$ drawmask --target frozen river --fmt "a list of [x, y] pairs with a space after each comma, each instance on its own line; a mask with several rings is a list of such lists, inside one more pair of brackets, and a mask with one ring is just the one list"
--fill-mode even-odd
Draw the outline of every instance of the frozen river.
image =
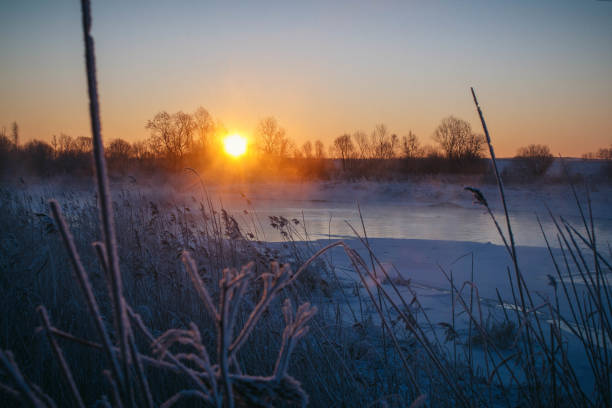
[[[431, 194], [412, 194], [398, 186], [382, 195], [375, 192], [370, 196], [359, 189], [357, 193], [353, 189], [343, 186], [337, 191], [331, 191], [327, 198], [324, 194], [314, 194], [315, 198], [299, 194], [274, 197], [262, 195], [248, 201], [232, 200], [229, 207], [247, 230], [256, 231], [264, 241], [282, 241], [280, 233], [270, 226], [269, 216], [280, 216], [301, 222], [296, 227], [304, 239], [347, 238], [355, 236], [349, 224], [362, 235], [363, 231], [359, 209], [369, 238], [381, 238], [436, 240], [502, 244], [501, 239], [490, 217], [483, 207], [472, 202], [472, 195], [460, 186], [445, 186], [440, 190], [431, 189]], [[538, 216], [553, 247], [558, 245], [555, 228], [547, 209], [547, 205], [555, 216], [562, 217], [583, 234], [584, 227], [576, 204], [570, 192], [556, 191], [509, 190], [508, 199], [511, 211], [510, 215], [517, 245], [544, 247], [545, 243], [538, 221]], [[603, 194], [593, 203], [594, 221], [598, 242], [603, 245], [612, 241], [612, 218], [607, 194]], [[488, 196], [499, 223], [505, 232], [505, 219], [494, 189], [488, 186]]]

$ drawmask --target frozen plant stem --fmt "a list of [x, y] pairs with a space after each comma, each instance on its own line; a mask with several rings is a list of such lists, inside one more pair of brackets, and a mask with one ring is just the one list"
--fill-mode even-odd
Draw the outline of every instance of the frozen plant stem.
[[111, 363], [112, 372], [117, 378], [121, 378], [121, 374], [110, 337], [107, 331], [97, 302], [95, 298], [91, 284], [79, 256], [71, 233], [62, 215], [58, 204], [55, 200], [51, 200], [50, 204], [53, 216], [59, 229], [62, 239], [66, 248], [78, 281], [87, 303], [89, 311], [94, 320], [98, 333], [102, 341], [107, 355]]
[[[510, 220], [504, 189], [503, 182], [497, 165], [496, 158], [489, 131], [476, 95], [473, 87], [471, 87], [471, 92], [485, 135], [491, 158], [504, 211], [509, 241], [510, 241], [511, 256], [515, 272], [523, 316], [525, 323], [529, 318], [527, 311], [527, 306], [523, 286], [527, 290], [523, 277], [520, 271], [517, 258], [515, 242]], [[535, 371], [535, 364], [533, 348], [529, 325], [525, 326], [528, 349], [528, 360], [534, 373]], [[536, 376], [534, 376], [536, 390], [539, 389], [539, 382]], [[529, 292], [526, 294], [529, 296]]]
[[109, 190], [107, 173], [101, 129], [96, 73], [94, 45], [94, 41], [91, 35], [91, 6], [89, 0], [81, 0], [83, 33], [84, 37], [86, 70], [87, 78], [93, 149], [101, 219], [103, 231], [103, 238], [106, 246], [108, 270], [111, 282], [114, 318], [118, 333], [121, 356], [123, 367], [123, 389], [128, 390], [130, 382], [130, 365], [128, 335], [129, 325], [122, 290], [122, 282], [119, 267], [111, 199]]
[[19, 391], [19, 395], [33, 407], [40, 408], [44, 408], [44, 404], [38, 399], [24, 378], [11, 355], [9, 351], [4, 352], [4, 351], [0, 349], [0, 366], [14, 381]]
[[38, 311], [44, 326], [47, 337], [52, 347], [53, 352], [60, 365], [64, 377], [70, 388], [75, 404], [79, 407], [84, 408], [85, 405], [79, 392], [70, 369], [62, 351], [57, 342], [52, 330], [51, 323], [46, 308], [43, 306], [39, 306]]

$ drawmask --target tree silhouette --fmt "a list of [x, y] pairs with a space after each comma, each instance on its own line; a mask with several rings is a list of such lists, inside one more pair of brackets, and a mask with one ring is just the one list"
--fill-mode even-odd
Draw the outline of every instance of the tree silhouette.
[[397, 135], [389, 133], [387, 126], [384, 124], [378, 124], [372, 133], [371, 138], [371, 150], [373, 158], [381, 160], [394, 158], [399, 141]]
[[365, 132], [361, 131], [355, 131], [353, 134], [353, 138], [355, 141], [359, 150], [359, 159], [367, 159], [372, 158], [373, 154], [372, 153], [372, 147], [368, 136]]
[[403, 154], [404, 158], [412, 159], [417, 158], [422, 156], [423, 152], [420, 146], [420, 143], [416, 135], [411, 131], [409, 131], [408, 135], [403, 136], [402, 144]]
[[545, 173], [554, 161], [554, 158], [548, 146], [539, 144], [532, 144], [525, 147], [519, 148], [515, 157], [515, 158], [519, 160], [522, 166], [529, 174], [538, 176]]
[[17, 122], [13, 122], [12, 125], [12, 136], [15, 147], [17, 147], [19, 143], [19, 128]]
[[434, 133], [433, 139], [438, 143], [445, 154], [446, 158], [453, 160], [464, 159], [472, 159], [481, 157], [484, 146], [484, 139], [481, 135], [473, 134], [470, 123], [452, 116], [443, 119], [440, 124], [436, 129]]
[[180, 111], [172, 115], [164, 111], [156, 114], [153, 119], [147, 121], [145, 128], [151, 131], [150, 140], [150, 146], [154, 152], [164, 155], [173, 165], [178, 164], [192, 144], [194, 131], [196, 127], [196, 123], [191, 115]]
[[216, 127], [213, 119], [209, 112], [204, 107], [198, 107], [193, 115], [193, 119], [195, 127], [195, 137], [199, 148], [204, 151], [208, 151], [211, 147], [216, 130]]
[[318, 159], [323, 159], [325, 156], [324, 148], [324, 144], [319, 140], [316, 140], [315, 143], [315, 158]]
[[304, 143], [302, 147], [302, 151], [305, 158], [308, 159], [312, 158], [313, 154], [313, 150], [312, 143], [309, 141], [308, 141]]
[[257, 126], [255, 133], [257, 141], [257, 146], [262, 154], [272, 156], [278, 156], [285, 157], [289, 152], [290, 143], [286, 136], [285, 130], [279, 126], [277, 120], [273, 117], [267, 117], [262, 119]]
[[342, 166], [343, 170], [346, 170], [348, 160], [352, 158], [354, 153], [354, 145], [351, 138], [350, 134], [344, 134], [334, 139], [334, 147], [336, 152], [340, 157], [342, 161]]
[[110, 161], [119, 161], [126, 160], [130, 158], [132, 153], [132, 147], [130, 143], [122, 139], [118, 138], [111, 142], [106, 150]]

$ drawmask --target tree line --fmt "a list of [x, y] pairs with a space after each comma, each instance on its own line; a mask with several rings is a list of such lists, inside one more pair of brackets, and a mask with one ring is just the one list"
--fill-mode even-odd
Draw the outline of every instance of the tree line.
[[[401, 174], [481, 173], [487, 170], [488, 162], [484, 157], [486, 143], [483, 135], [474, 132], [467, 121], [449, 115], [440, 121], [432, 136], [433, 144], [425, 144], [411, 131], [400, 137], [384, 124], [377, 124], [371, 132], [359, 131], [338, 135], [327, 148], [321, 140], [307, 141], [298, 146], [274, 117], [267, 117], [260, 120], [255, 129], [248, 160], [249, 169], [263, 177], [281, 174], [315, 178], [341, 177], [352, 178], [394, 178]], [[205, 108], [200, 107], [191, 113], [180, 111], [173, 113], [162, 111], [156, 114], [143, 125], [149, 134], [147, 138], [132, 143], [120, 138], [112, 139], [105, 148], [109, 166], [113, 171], [124, 172], [136, 169], [146, 171], [174, 171], [189, 167], [205, 169], [223, 161], [222, 140], [229, 132], [220, 120], [215, 120]], [[33, 140], [21, 145], [19, 141], [19, 126], [13, 122], [9, 132], [0, 128], [0, 171], [4, 174], [14, 171], [29, 171], [38, 175], [50, 175], [58, 173], [91, 173], [91, 138], [83, 136], [73, 137], [65, 134], [53, 135], [50, 141]], [[533, 144], [519, 149], [511, 167], [505, 169], [509, 176], [542, 176], [554, 160], [548, 146]], [[612, 147], [584, 157], [612, 159]]]

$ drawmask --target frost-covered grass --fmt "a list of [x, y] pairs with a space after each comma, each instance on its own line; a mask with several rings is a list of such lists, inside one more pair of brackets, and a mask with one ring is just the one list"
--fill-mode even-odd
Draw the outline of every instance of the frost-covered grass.
[[[309, 302], [320, 310], [310, 321], [310, 331], [294, 349], [288, 372], [298, 381], [314, 407], [338, 404], [362, 405], [385, 402], [392, 406], [406, 406], [423, 394], [435, 406], [455, 405], [498, 406], [524, 402], [547, 405], [566, 400], [569, 405], [600, 404], [608, 371], [604, 366], [610, 338], [607, 330], [609, 286], [602, 283], [609, 277], [609, 257], [598, 251], [598, 265], [578, 232], [589, 242], [584, 225], [573, 228], [559, 220], [558, 242], [548, 255], [545, 250], [518, 247], [517, 254], [533, 302], [524, 318], [515, 279], [505, 269], [513, 264], [506, 248], [487, 244], [454, 244], [431, 241], [353, 239], [322, 254], [291, 286], [282, 290], [237, 357], [241, 371], [266, 377], [274, 371], [283, 333], [282, 299], [289, 298], [295, 304]], [[214, 365], [217, 354], [217, 328], [201, 300], [180, 257], [186, 249], [193, 257], [200, 277], [214, 302], [218, 305], [223, 268], [239, 268], [253, 260], [252, 273], [255, 277], [267, 272], [272, 261], [288, 262], [294, 272], [315, 253], [335, 240], [311, 240], [301, 221], [277, 217], [270, 219], [243, 218], [240, 223], [208, 199], [203, 188], [197, 197], [165, 190], [135, 187], [113, 191], [117, 239], [126, 300], [155, 339], [168, 331], [192, 338], [194, 323]], [[70, 399], [64, 379], [56, 375], [55, 360], [46, 338], [35, 330], [41, 323], [35, 308], [44, 303], [54, 327], [91, 342], [100, 343], [55, 224], [44, 196], [55, 196], [72, 231], [84, 267], [88, 272], [104, 321], [112, 321], [112, 308], [95, 249], [88, 244], [99, 237], [95, 192], [79, 186], [51, 191], [31, 185], [25, 192], [14, 186], [2, 188], [0, 202], [2, 236], [0, 258], [3, 293], [1, 315], [2, 348], [12, 350], [25, 376], [59, 401]], [[110, 391], [104, 376], [91, 375], [109, 367], [100, 350], [58, 338], [84, 400], [89, 404]], [[178, 374], [146, 366], [155, 404], [192, 385]], [[256, 278], [246, 290], [235, 320], [243, 324], [262, 291], [261, 281]], [[264, 222], [283, 232], [284, 243], [267, 243], [255, 234]], [[138, 348], [152, 359], [158, 356], [146, 335], [135, 329]], [[457, 254], [475, 252], [475, 276], [469, 277], [469, 256], [451, 265]], [[552, 277], [541, 284], [535, 275], [539, 271]], [[441, 264], [449, 279], [435, 266], [435, 259], [446, 260]], [[188, 353], [184, 345], [174, 345], [176, 354]], [[581, 359], [590, 361], [586, 368], [575, 363]], [[363, 235], [363, 227], [355, 225], [356, 234]], [[529, 343], [534, 351], [531, 365]]]
[[[214, 359], [217, 353], [214, 343], [216, 327], [200, 300], [180, 259], [185, 249], [193, 254], [199, 278], [210, 291], [214, 304], [220, 301], [221, 271], [227, 266], [239, 266], [253, 260], [251, 274], [261, 279], [272, 261], [283, 258], [280, 251], [243, 237], [230, 216], [203, 203], [190, 203], [197, 211], [184, 204], [160, 200], [158, 195], [148, 196], [144, 193], [119, 192], [114, 204], [120, 264], [122, 272], [126, 301], [148, 327], [153, 337], [162, 336], [165, 330], [175, 328], [190, 330], [191, 321], [200, 328], [202, 340]], [[14, 351], [28, 377], [61, 401], [68, 396], [62, 394], [63, 382], [52, 371], [53, 356], [45, 351], [45, 338], [33, 335], [39, 322], [35, 312], [37, 305], [45, 304], [55, 326], [79, 338], [96, 341], [89, 313], [84, 307], [69, 261], [62, 246], [57, 225], [49, 216], [45, 201], [15, 190], [3, 190], [1, 200], [3, 237], [2, 242], [3, 297], [2, 308], [2, 347]], [[334, 314], [333, 305], [317, 299], [328, 297], [334, 283], [322, 277], [323, 263], [319, 261], [306, 270], [291, 288], [283, 290], [283, 295], [297, 303], [307, 299], [322, 306], [321, 312], [310, 324], [317, 335], [295, 350], [291, 371], [295, 372], [313, 399], [321, 403], [342, 400], [358, 402], [379, 394], [376, 381], [365, 387], [355, 382], [355, 362], [342, 356], [344, 350], [336, 350], [334, 345], [349, 345], [372, 334], [341, 326], [328, 332], [329, 316]], [[106, 293], [103, 268], [99, 265], [95, 249], [86, 243], [96, 241], [98, 221], [94, 195], [90, 193], [59, 194], [60, 209], [70, 224], [81, 262], [89, 275], [104, 320], [110, 320], [112, 308]], [[265, 374], [275, 368], [276, 354], [281, 347], [283, 326], [280, 300], [272, 300], [266, 321], [254, 328], [253, 339], [246, 343], [238, 357], [240, 368], [246, 372]], [[102, 378], [91, 377], [86, 373], [99, 372], [105, 367], [104, 361], [92, 356], [101, 352], [69, 343], [64, 346], [76, 380], [87, 402], [100, 397], [100, 389], [106, 387]], [[248, 321], [249, 305], [255, 304], [262, 288], [257, 278], [253, 286], [244, 289], [242, 306], [236, 310], [238, 323]], [[163, 378], [163, 382], [152, 388], [155, 402], [181, 385], [180, 380]], [[150, 341], [146, 336], [137, 338], [143, 348], [148, 350]], [[299, 269], [295, 254], [286, 254], [294, 260], [294, 270]], [[301, 258], [312, 253], [312, 249], [303, 248]]]
[[[578, 215], [571, 224], [566, 218], [547, 216], [556, 231], [545, 230], [552, 249], [515, 247], [526, 306], [521, 301], [510, 247], [483, 243], [365, 238], [369, 226], [357, 222], [347, 227], [354, 236], [324, 252], [273, 299], [230, 368], [263, 379], [273, 377], [283, 345], [283, 299], [317, 306], [318, 312], [308, 323], [310, 330], [293, 349], [287, 372], [308, 396], [311, 406], [386, 404], [405, 407], [424, 395], [431, 406], [602, 405], [609, 398], [610, 320], [609, 285], [610, 274], [608, 242], [598, 240], [595, 216], [591, 224], [590, 209], [604, 209], [610, 193], [604, 185], [592, 200], [582, 187], [573, 199], [570, 186], [565, 189]], [[269, 272], [271, 262], [289, 263], [296, 272], [312, 255], [336, 241], [312, 238], [298, 211], [293, 218], [262, 216], [252, 208], [271, 202], [264, 199], [268, 193], [277, 202], [291, 186], [249, 186], [248, 196], [244, 185], [216, 187], [237, 192], [245, 210], [224, 210], [219, 201], [192, 171], [184, 174], [192, 188], [184, 192], [184, 178], [176, 189], [130, 182], [112, 185], [112, 203], [124, 297], [134, 319], [135, 345], [141, 354], [154, 406], [174, 397], [197, 398], [198, 388], [163, 351], [168, 347], [194, 369], [219, 371], [218, 328], [201, 299], [200, 283], [193, 287], [194, 268], [216, 306], [220, 304], [224, 269], [252, 264], [240, 307], [235, 309], [237, 326], [242, 328], [262, 294], [262, 274]], [[102, 340], [88, 310], [49, 207], [48, 198], [55, 197], [73, 235], [80, 260], [86, 270], [112, 343], [119, 347], [105, 272], [99, 261], [99, 221], [96, 191], [86, 185], [53, 182], [7, 185], [0, 190], [0, 261], [3, 295], [0, 301], [0, 348], [13, 351], [28, 384], [36, 384], [62, 405], [70, 405], [72, 396], [46, 332], [54, 335], [81, 395], [88, 406], [105, 395], [112, 401], [113, 389], [102, 371], [112, 367], [102, 350]], [[409, 196], [415, 189], [431, 201], [454, 202], [464, 206], [472, 205], [472, 193], [455, 184], [349, 184], [302, 186], [305, 190], [341, 196], [366, 190], [360, 201]], [[515, 188], [508, 193], [510, 208], [534, 208], [526, 200], [534, 191]], [[488, 216], [500, 217], [501, 204], [492, 205], [495, 190], [486, 184], [483, 189]], [[23, 394], [5, 371], [0, 382], [9, 401]], [[547, 201], [566, 214], [569, 200], [555, 190]], [[278, 230], [283, 243], [265, 241], [265, 229]], [[187, 250], [197, 266], [190, 269], [182, 262]], [[200, 350], [207, 350], [210, 367], [205, 362]], [[448, 211], [447, 206], [436, 206], [434, 211]], [[488, 228], [496, 230], [495, 224], [485, 219]], [[503, 218], [498, 219], [500, 230], [505, 231]], [[215, 389], [223, 394], [222, 380]], [[138, 386], [135, 370], [132, 383]]]
[[[299, 231], [299, 219], [269, 218], [286, 241], [275, 249], [257, 238], [257, 219], [250, 219], [254, 228], [250, 236], [226, 210], [213, 204], [204, 187], [196, 208], [172, 199], [163, 203], [137, 191], [110, 193], [101, 134], [89, 2], [83, 0], [83, 25], [96, 174], [96, 194], [71, 194], [66, 186], [56, 201], [11, 188], [0, 190], [0, 278], [3, 290], [0, 306], [0, 391], [7, 403], [44, 407], [63, 406], [227, 406], [306, 406], [376, 406], [611, 406], [612, 314], [609, 255], [599, 250], [590, 196], [581, 197], [572, 189], [583, 225], [577, 227], [552, 214], [559, 250], [553, 251], [543, 229], [555, 273], [548, 277], [555, 296], [547, 296], [530, 288], [515, 240], [503, 184], [495, 167], [504, 219], [499, 221], [481, 190], [467, 188], [487, 211], [502, 240], [507, 259], [500, 257], [493, 273], [507, 272], [510, 298], [496, 290], [498, 314], [489, 313], [475, 277], [461, 281], [440, 265], [440, 272], [448, 281], [451, 321], [440, 321], [422, 301], [419, 284], [391, 264], [383, 263], [371, 246], [365, 225], [349, 225], [363, 252], [340, 240], [321, 247], [308, 240], [307, 230]], [[357, 282], [341, 279], [337, 257], [342, 255]], [[472, 90], [495, 166], [495, 158], [482, 113]], [[576, 358], [588, 360], [588, 370], [576, 370]], [[276, 260], [289, 259], [293, 265]]]
[[[308, 397], [297, 381], [288, 374], [290, 357], [300, 339], [308, 330], [307, 323], [317, 311], [307, 302], [301, 304], [295, 312], [288, 298], [282, 308], [285, 322], [273, 369], [268, 376], [245, 370], [239, 356], [250, 337], [256, 336], [255, 328], [282, 291], [299, 278], [309, 265], [308, 261], [293, 274], [289, 266], [271, 262], [264, 272], [256, 270], [254, 261], [239, 269], [225, 268], [221, 274], [212, 272], [218, 299], [216, 303], [188, 250], [181, 250], [180, 257], [212, 327], [214, 347], [210, 347], [204, 335], [208, 333], [192, 321], [186, 327], [170, 328], [157, 337], [153, 334], [139, 313], [132, 308], [126, 294], [126, 276], [121, 272], [114, 207], [110, 190], [101, 132], [94, 49], [91, 34], [91, 11], [89, 1], [83, 0], [81, 4], [90, 113], [96, 181], [96, 205], [102, 232], [101, 240], [92, 243], [107, 289], [107, 314], [103, 312], [90, 275], [81, 258], [74, 236], [57, 201], [49, 200], [53, 222], [45, 226], [46, 232], [58, 231], [87, 307], [85, 315], [72, 322], [79, 326], [88, 320], [93, 321], [99, 344], [80, 336], [73, 330], [63, 330], [53, 326], [46, 307], [41, 305], [37, 308], [59, 372], [66, 385], [67, 395], [59, 395], [61, 405], [86, 406], [82, 391], [70, 365], [81, 360], [67, 359], [58, 340], [62, 339], [103, 352], [108, 368], [102, 371], [109, 388], [95, 404], [122, 406], [156, 406], [169, 407], [190, 399], [206, 405], [232, 407], [237, 406], [307, 405]], [[24, 376], [12, 352], [0, 350], [1, 386], [3, 393], [24, 404], [40, 407], [57, 405], [54, 398]], [[225, 262], [225, 241], [220, 233], [218, 219], [209, 202], [209, 213], [213, 223], [213, 234], [218, 245], [216, 259]], [[240, 237], [235, 222], [222, 210], [222, 216], [231, 247], [236, 245]], [[153, 356], [139, 352], [137, 328], [151, 349]], [[171, 374], [178, 373], [178, 388], [163, 383]], [[150, 381], [152, 374], [147, 365], [157, 368], [162, 379]], [[255, 351], [263, 354], [271, 343], [257, 343]], [[262, 287], [253, 289], [254, 280], [262, 281]], [[260, 360], [256, 370], [264, 369], [265, 364]], [[176, 295], [185, 294], [182, 286]], [[107, 320], [111, 320], [114, 331], [110, 329]], [[54, 374], [46, 370], [45, 378]]]

